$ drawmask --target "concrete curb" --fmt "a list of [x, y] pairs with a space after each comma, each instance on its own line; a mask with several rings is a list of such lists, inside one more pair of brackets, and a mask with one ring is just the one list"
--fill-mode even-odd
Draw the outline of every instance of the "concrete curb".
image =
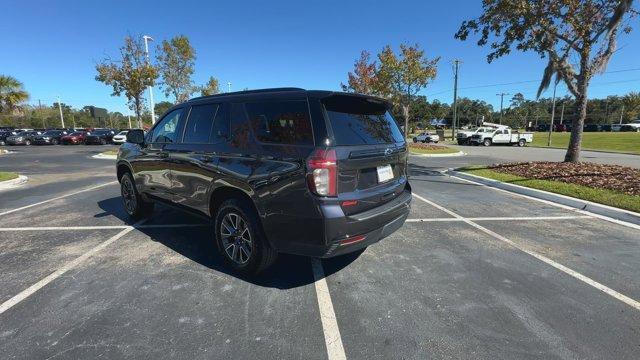
[[633, 224], [640, 225], [640, 213], [588, 201], [563, 195], [503, 182], [466, 173], [453, 169], [449, 169], [444, 173], [456, 177], [514, 193], [552, 202], [579, 210], [581, 210]]
[[[616, 154], [631, 155], [640, 157], [640, 154], [628, 152], [620, 152], [616, 151], [598, 150], [586, 149], [582, 149], [580, 150], [584, 151], [609, 154]], [[531, 145], [528, 144], [527, 146], [535, 148], [548, 149], [553, 149], [566, 150], [566, 147], [555, 147], [553, 146], [549, 147], [545, 146]]]
[[93, 155], [92, 158], [98, 159], [115, 160], [117, 159], [117, 155], [106, 155], [101, 153], [99, 154]]
[[0, 182], [0, 191], [12, 189], [18, 187], [27, 183], [28, 179], [28, 177], [23, 175], [18, 175], [18, 178], [13, 179]]
[[467, 154], [461, 151], [460, 151], [456, 153], [442, 154], [421, 154], [411, 153], [409, 154], [413, 156], [424, 157], [456, 157], [463, 156], [467, 155]]

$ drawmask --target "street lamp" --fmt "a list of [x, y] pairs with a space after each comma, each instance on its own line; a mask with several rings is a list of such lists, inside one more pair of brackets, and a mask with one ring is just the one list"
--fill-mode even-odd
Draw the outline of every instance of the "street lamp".
[[[150, 85], [148, 88], [149, 94], [150, 110], [151, 112], [152, 124], [155, 123], [156, 119], [155, 118], [154, 103], [152, 86]], [[143, 34], [143, 38], [145, 46], [145, 56], [146, 54], [147, 65], [149, 65], [149, 56], [148, 43], [149, 41], [153, 41], [153, 38], [149, 36]]]

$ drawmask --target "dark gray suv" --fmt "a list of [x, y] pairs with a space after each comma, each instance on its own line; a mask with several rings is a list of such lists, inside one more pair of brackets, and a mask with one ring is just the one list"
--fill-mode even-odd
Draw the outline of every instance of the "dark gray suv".
[[410, 210], [411, 190], [407, 176], [408, 149], [399, 127], [388, 111], [390, 105], [383, 99], [355, 94], [326, 91], [312, 91], [294, 88], [279, 88], [232, 93], [196, 98], [171, 108], [146, 135], [140, 130], [128, 131], [127, 142], [119, 150], [117, 168], [124, 208], [132, 218], [149, 216], [155, 202], [162, 202], [212, 219], [213, 238], [226, 263], [239, 273], [254, 274], [269, 266], [280, 252], [316, 257], [330, 257], [363, 249], [387, 236], [402, 226]]

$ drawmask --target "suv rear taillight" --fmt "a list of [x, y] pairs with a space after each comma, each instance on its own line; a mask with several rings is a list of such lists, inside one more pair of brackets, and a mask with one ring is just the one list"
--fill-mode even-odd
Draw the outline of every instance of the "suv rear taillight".
[[308, 185], [311, 191], [316, 194], [322, 196], [337, 196], [337, 160], [335, 150], [331, 149], [316, 149], [307, 160], [307, 167], [308, 171], [307, 178]]

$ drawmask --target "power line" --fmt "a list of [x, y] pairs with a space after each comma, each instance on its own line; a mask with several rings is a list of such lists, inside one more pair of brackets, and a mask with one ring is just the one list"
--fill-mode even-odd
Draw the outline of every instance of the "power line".
[[[513, 85], [529, 83], [540, 82], [540, 78], [535, 80], [527, 80], [512, 82], [489, 84], [478, 85], [463, 87], [459, 87], [458, 90], [462, 90], [482, 88], [501, 86]], [[640, 71], [640, 68], [632, 68], [628, 69], [624, 69], [608, 71], [603, 73], [604, 74], [620, 73], [627, 72], [636, 71]], [[426, 95], [427, 97], [447, 93], [452, 91], [450, 90], [444, 90], [439, 92], [428, 94]], [[619, 82], [625, 82], [640, 81], [640, 79], [633, 80], [625, 80]], [[620, 83], [616, 81], [610, 83]]]

